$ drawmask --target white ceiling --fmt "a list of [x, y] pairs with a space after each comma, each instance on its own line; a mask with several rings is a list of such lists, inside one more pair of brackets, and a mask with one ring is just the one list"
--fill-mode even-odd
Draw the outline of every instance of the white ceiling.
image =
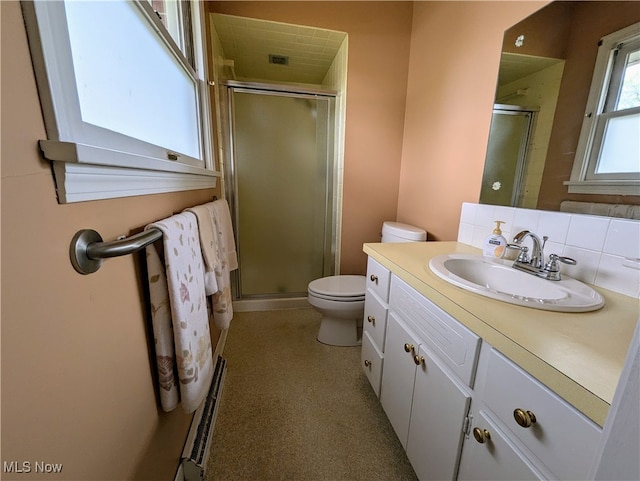
[[[220, 40], [226, 60], [233, 60], [236, 79], [250, 81], [267, 81], [320, 84], [325, 76], [346, 36], [343, 32], [221, 14], [211, 14], [213, 25]], [[517, 54], [503, 53], [501, 57], [498, 85], [504, 85], [549, 67], [562, 60]], [[269, 54], [288, 56], [288, 65], [269, 64]]]
[[506, 85], [516, 80], [520, 79], [547, 68], [557, 63], [563, 61], [559, 59], [540, 57], [509, 53], [502, 53], [501, 57], [498, 82], [498, 86]]
[[[223, 48], [225, 59], [233, 60], [236, 80], [271, 81], [320, 84], [325, 76], [346, 36], [343, 32], [308, 27], [220, 14], [211, 14], [212, 21]], [[269, 64], [269, 54], [288, 57], [288, 65]]]

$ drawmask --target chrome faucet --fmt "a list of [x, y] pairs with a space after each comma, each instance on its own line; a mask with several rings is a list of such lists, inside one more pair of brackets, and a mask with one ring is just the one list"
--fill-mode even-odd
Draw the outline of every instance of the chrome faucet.
[[[543, 236], [542, 240], [535, 234], [527, 230], [518, 233], [513, 239], [513, 243], [508, 245], [509, 248], [520, 250], [518, 257], [513, 264], [513, 268], [550, 280], [560, 280], [559, 262], [571, 265], [578, 263], [573, 258], [559, 256], [555, 254], [549, 255], [549, 260], [545, 265], [544, 251], [544, 247], [548, 238], [547, 236]], [[528, 247], [520, 245], [528, 237], [531, 238], [533, 245], [530, 257]]]
[[[525, 230], [518, 233], [513, 240], [520, 252], [516, 263], [526, 265], [528, 270], [535, 269], [539, 271], [543, 268], [544, 260], [544, 245], [548, 237], [544, 235], [542, 243], [537, 235], [527, 230]], [[530, 257], [528, 255], [528, 249], [520, 247], [520, 245], [527, 237], [531, 237], [533, 244], [532, 251]], [[516, 266], [514, 262], [514, 268]]]

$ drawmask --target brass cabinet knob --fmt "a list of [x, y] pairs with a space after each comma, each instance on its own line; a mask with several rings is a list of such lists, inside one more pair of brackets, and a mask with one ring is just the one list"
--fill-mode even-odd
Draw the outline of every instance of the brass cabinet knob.
[[368, 360], [366, 360], [365, 359], [364, 364], [366, 367], [370, 367], [372, 366], [372, 362]]
[[413, 352], [415, 348], [414, 349], [414, 345], [407, 343], [406, 344], [405, 342], [404, 347], [405, 352]]
[[375, 317], [371, 315], [370, 314], [367, 318], [367, 321], [370, 323], [374, 323], [375, 319]]
[[478, 443], [483, 444], [490, 440], [490, 433], [487, 429], [483, 430], [477, 427], [473, 429], [473, 433], [474, 437]]
[[514, 410], [513, 415], [518, 425], [524, 428], [528, 428], [532, 426], [532, 424], [536, 423], [536, 417], [534, 413], [530, 411], [518, 408]]
[[414, 357], [414, 362], [416, 365], [420, 365], [424, 363], [424, 356], [420, 356], [416, 355]]
[[372, 274], [370, 276], [370, 280], [373, 282], [377, 283], [378, 279], [378, 277], [376, 275]]

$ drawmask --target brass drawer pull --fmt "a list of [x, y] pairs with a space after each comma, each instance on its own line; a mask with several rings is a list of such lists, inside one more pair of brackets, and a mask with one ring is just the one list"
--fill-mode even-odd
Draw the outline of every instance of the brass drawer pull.
[[370, 368], [372, 366], [372, 362], [368, 360], [365, 360], [364, 363], [365, 366]]
[[376, 283], [376, 285], [378, 281], [378, 277], [376, 275], [372, 274], [371, 273], [370, 278], [371, 281]]
[[416, 355], [414, 357], [414, 363], [419, 366], [419, 365], [424, 364], [424, 356], [420, 356]]
[[415, 348], [414, 345], [407, 343], [406, 344], [405, 342], [404, 347], [405, 352], [413, 352]]
[[518, 425], [524, 428], [530, 428], [533, 424], [537, 422], [535, 414], [531, 411], [525, 411], [519, 408], [516, 408], [513, 413], [514, 418]]
[[478, 443], [483, 444], [490, 440], [490, 433], [487, 429], [483, 430], [477, 427], [473, 429], [473, 433], [474, 437]]
[[370, 315], [367, 317], [367, 321], [370, 323], [374, 323], [375, 321], [375, 317], [371, 315]]

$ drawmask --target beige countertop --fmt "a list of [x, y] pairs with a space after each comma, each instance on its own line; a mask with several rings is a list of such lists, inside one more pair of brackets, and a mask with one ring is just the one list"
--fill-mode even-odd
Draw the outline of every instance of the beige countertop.
[[427, 264], [433, 256], [454, 253], [482, 255], [479, 249], [456, 242], [423, 242], [419, 243], [364, 243], [365, 252], [428, 298], [594, 421], [603, 427], [611, 403], [640, 311], [640, 303], [637, 299], [593, 286], [605, 299], [605, 305], [601, 310], [585, 313], [564, 313], [540, 310], [508, 304], [472, 293], [452, 285], [432, 273]]

